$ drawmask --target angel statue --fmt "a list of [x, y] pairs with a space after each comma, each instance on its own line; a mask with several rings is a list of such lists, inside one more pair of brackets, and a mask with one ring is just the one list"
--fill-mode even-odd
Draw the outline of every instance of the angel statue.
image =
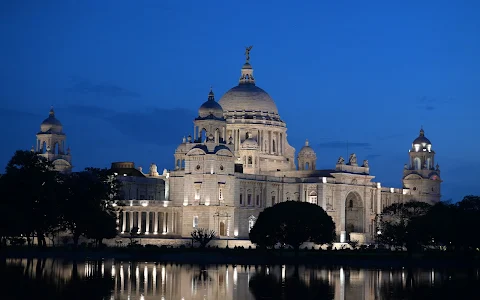
[[345, 161], [343, 157], [341, 156], [340, 156], [337, 162], [337, 164], [339, 164], [343, 165]]
[[245, 49], [246, 62], [249, 62], [250, 56], [250, 54], [249, 56], [251, 50], [253, 47], [254, 46], [252, 46], [245, 47], [246, 51]]
[[357, 158], [355, 153], [354, 153], [350, 155], [349, 160], [349, 164], [352, 165], [356, 165], [357, 163]]

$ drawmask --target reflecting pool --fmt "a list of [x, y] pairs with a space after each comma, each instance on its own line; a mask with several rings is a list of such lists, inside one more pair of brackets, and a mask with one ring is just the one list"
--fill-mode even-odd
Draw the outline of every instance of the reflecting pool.
[[480, 291], [480, 273], [478, 269], [358, 269], [346, 267], [320, 267], [280, 265], [276, 266], [232, 265], [184, 265], [143, 262], [113, 261], [115, 260], [77, 262], [49, 259], [8, 259], [0, 267], [3, 288], [0, 292], [0, 299], [121, 299], [138, 300], [159, 299], [165, 300], [176, 299], [180, 300], [195, 299], [350, 299], [446, 299], [471, 297], [476, 298]]

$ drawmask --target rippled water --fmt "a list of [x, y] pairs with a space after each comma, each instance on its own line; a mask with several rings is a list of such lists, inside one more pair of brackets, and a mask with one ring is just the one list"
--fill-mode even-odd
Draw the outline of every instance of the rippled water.
[[215, 265], [211, 266], [191, 265], [159, 264], [148, 262], [124, 262], [111, 260], [76, 263], [50, 259], [45, 260], [9, 259], [6, 264], [0, 266], [1, 283], [0, 299], [139, 299], [143, 300], [154, 299], [226, 299], [352, 299], [356, 300], [369, 299], [429, 299], [476, 298], [480, 291], [480, 273], [478, 269], [455, 270], [449, 269], [355, 269], [344, 267], [327, 268], [302, 266], [261, 266]]

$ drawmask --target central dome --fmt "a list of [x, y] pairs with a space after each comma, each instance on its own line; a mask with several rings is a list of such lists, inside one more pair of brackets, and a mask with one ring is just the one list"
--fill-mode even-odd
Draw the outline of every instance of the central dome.
[[247, 62], [243, 66], [241, 70], [241, 76], [239, 80], [239, 85], [232, 88], [223, 95], [219, 102], [223, 109], [227, 117], [249, 119], [255, 118], [258, 119], [265, 119], [277, 121], [280, 121], [280, 119], [276, 105], [272, 98], [262, 89], [256, 86], [253, 74], [253, 69], [247, 58]]
[[276, 105], [271, 97], [262, 89], [251, 83], [240, 83], [238, 86], [234, 87], [225, 93], [219, 101], [220, 104], [224, 111], [238, 111], [257, 112], [261, 112], [278, 115], [278, 111]]

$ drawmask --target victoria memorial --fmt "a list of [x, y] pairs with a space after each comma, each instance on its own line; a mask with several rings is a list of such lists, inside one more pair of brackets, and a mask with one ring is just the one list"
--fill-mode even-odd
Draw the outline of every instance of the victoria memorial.
[[[375, 237], [377, 216], [387, 205], [415, 200], [431, 203], [440, 201], [441, 176], [432, 145], [422, 129], [413, 141], [408, 154], [408, 163], [398, 167], [400, 171], [403, 167], [402, 188], [382, 187], [381, 182], [375, 182], [367, 160], [359, 160], [354, 153], [332, 162], [332, 169], [318, 170], [316, 153], [307, 140], [297, 155], [287, 138], [287, 128], [274, 101], [267, 92], [257, 86], [249, 56], [250, 48], [246, 48], [246, 62], [242, 66], [238, 84], [228, 91], [217, 102], [212, 89], [204, 103], [200, 105], [191, 134], [183, 138], [173, 154], [175, 168], [159, 173], [155, 164], [151, 164], [148, 171], [136, 168], [133, 162], [112, 162], [111, 172], [122, 182], [121, 201], [124, 205], [118, 215], [118, 226], [119, 238], [129, 235], [131, 228], [136, 227], [145, 241], [156, 243], [177, 240], [188, 237], [194, 228], [205, 228], [214, 230], [221, 240], [240, 241], [248, 240], [250, 230], [263, 209], [284, 201], [305, 201], [321, 206], [333, 219], [336, 225], [337, 241], [357, 240], [363, 243], [371, 242]], [[72, 168], [70, 150], [65, 148], [65, 136], [62, 125], [52, 109], [49, 116], [41, 125], [41, 130], [37, 134], [36, 152], [52, 161], [59, 171], [69, 172]]]

